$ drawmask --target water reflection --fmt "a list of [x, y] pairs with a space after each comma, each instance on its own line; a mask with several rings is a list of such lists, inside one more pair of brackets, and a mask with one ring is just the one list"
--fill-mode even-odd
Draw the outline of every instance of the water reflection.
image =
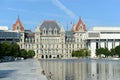
[[99, 60], [83, 59], [72, 59], [66, 60], [56, 59], [58, 60], [54, 59], [56, 60], [40, 60], [40, 63], [43, 69], [44, 71], [45, 69], [45, 73], [49, 80], [120, 80], [120, 61], [106, 60]]

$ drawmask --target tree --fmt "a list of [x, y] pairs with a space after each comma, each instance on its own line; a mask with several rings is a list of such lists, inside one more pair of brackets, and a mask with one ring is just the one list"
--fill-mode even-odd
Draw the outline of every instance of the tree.
[[120, 45], [118, 46], [116, 46], [115, 48], [115, 52], [120, 58]]
[[9, 42], [3, 42], [1, 46], [3, 47], [1, 47], [1, 51], [3, 55], [4, 56], [11, 56], [11, 48], [12, 50], [11, 45]]
[[27, 51], [25, 49], [21, 49], [20, 52], [19, 57], [23, 57], [25, 60], [27, 57]]
[[91, 51], [89, 49], [85, 48], [84, 51], [84, 55], [86, 56], [90, 56]]
[[101, 56], [104, 52], [104, 48], [98, 48], [100, 49], [96, 49], [96, 56], [100, 56], [101, 58]]
[[35, 55], [35, 51], [33, 50], [29, 50], [27, 53], [27, 57], [29, 58], [33, 58]]
[[72, 53], [72, 57], [75, 57], [75, 51], [73, 49]]
[[3, 55], [2, 50], [2, 44], [0, 42], [0, 59], [1, 59]]
[[11, 52], [11, 54], [12, 56], [17, 57], [20, 53], [20, 48], [18, 44], [14, 42], [11, 44], [12, 49]]
[[101, 57], [102, 54], [106, 56], [104, 57], [108, 57], [110, 54], [110, 50], [109, 52], [108, 48], [98, 48], [100, 49], [96, 49], [96, 55]]
[[102, 53], [106, 56], [104, 57], [108, 57], [110, 54], [110, 50], [109, 52], [108, 48], [104, 48], [104, 53]]
[[75, 50], [77, 51], [72, 51], [72, 57], [85, 57], [90, 56], [90, 50], [86, 48], [85, 49]]
[[110, 56], [112, 56], [116, 55], [115, 48], [112, 48], [110, 51]]

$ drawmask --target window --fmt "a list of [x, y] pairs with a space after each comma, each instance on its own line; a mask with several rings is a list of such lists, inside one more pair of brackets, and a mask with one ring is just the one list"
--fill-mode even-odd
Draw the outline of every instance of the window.
[[57, 34], [57, 29], [54, 29], [54, 34]]
[[21, 41], [22, 43], [22, 38]]
[[38, 45], [37, 43], [37, 47], [38, 49]]
[[37, 41], [38, 43], [38, 38]]
[[40, 46], [43, 48], [43, 45]]
[[79, 44], [77, 44], [77, 48], [79, 48]]
[[74, 48], [74, 44], [72, 44], [72, 48]]
[[82, 25], [80, 25], [79, 30], [83, 29], [82, 28]]
[[21, 47], [22, 49], [22, 45], [21, 43]]
[[29, 47], [30, 49], [30, 45], [29, 43]]
[[114, 42], [112, 42], [112, 48], [114, 48]]
[[44, 31], [44, 35], [46, 33], [45, 29]]
[[77, 42], [79, 42], [79, 39], [77, 39]]
[[45, 34], [47, 33], [45, 28], [44, 28], [42, 33]]
[[17, 26], [17, 30], [20, 30], [20, 28], [21, 27]]
[[63, 49], [63, 45], [62, 43], [62, 47]]
[[96, 49], [98, 49], [98, 42], [96, 42]]

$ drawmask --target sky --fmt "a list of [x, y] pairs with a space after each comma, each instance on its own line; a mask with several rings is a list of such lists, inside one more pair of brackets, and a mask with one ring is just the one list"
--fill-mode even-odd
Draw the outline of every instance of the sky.
[[27, 29], [32, 29], [30, 30], [34, 31], [35, 27], [41, 24], [45, 20], [54, 20], [59, 23], [62, 28], [63, 26], [65, 30], [67, 29], [67, 25], [68, 25], [68, 29], [71, 29], [72, 25], [73, 24], [77, 24], [77, 23], [80, 17], [85, 25], [86, 23], [86, 26], [87, 30], [91, 30], [94, 26], [106, 26], [119, 27], [120, 25], [120, 0], [0, 0], [0, 26], [8, 26], [9, 29], [12, 29], [12, 26], [16, 21], [18, 17], [18, 15], [26, 30]]

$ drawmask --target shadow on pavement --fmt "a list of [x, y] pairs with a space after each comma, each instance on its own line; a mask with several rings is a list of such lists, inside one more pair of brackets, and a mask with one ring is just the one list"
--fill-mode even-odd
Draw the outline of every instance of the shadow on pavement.
[[16, 71], [17, 70], [0, 70], [0, 78], [5, 78], [9, 77], [12, 73]]

